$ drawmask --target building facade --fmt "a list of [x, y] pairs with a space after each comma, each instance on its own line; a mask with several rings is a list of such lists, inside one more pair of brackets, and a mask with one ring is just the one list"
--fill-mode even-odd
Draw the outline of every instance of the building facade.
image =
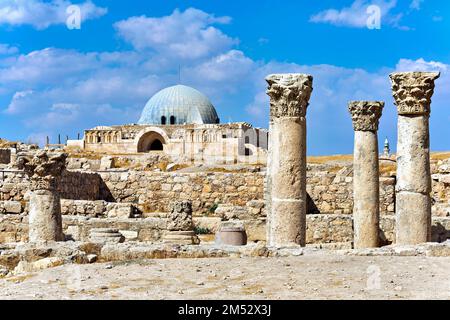
[[268, 143], [268, 130], [253, 127], [247, 123], [235, 123], [221, 124], [215, 108], [206, 96], [194, 89], [186, 86], [177, 85], [162, 90], [152, 97], [146, 105], [137, 124], [110, 126], [99, 126], [85, 131], [83, 140], [68, 140], [68, 146], [77, 147], [87, 151], [112, 154], [134, 154], [154, 152], [162, 152], [170, 156], [176, 161], [192, 161], [210, 163], [224, 163], [228, 164], [243, 163], [266, 163]]

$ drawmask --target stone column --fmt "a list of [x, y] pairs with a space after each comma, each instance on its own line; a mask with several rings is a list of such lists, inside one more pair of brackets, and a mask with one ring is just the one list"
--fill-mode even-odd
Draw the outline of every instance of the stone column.
[[25, 173], [30, 177], [31, 187], [31, 191], [29, 207], [29, 242], [52, 241], [64, 241], [64, 236], [62, 230], [62, 224], [60, 200], [60, 196], [57, 189], [62, 173], [65, 168], [65, 161], [68, 155], [64, 153], [57, 153], [51, 154], [44, 151], [40, 151], [31, 157], [24, 155], [18, 156], [18, 167], [24, 169]]
[[426, 243], [431, 240], [431, 184], [430, 161], [429, 122], [431, 99], [435, 86], [434, 82], [440, 75], [439, 73], [419, 72], [410, 72], [406, 73], [394, 73], [390, 75], [394, 99], [398, 109], [397, 173], [396, 198], [396, 243], [401, 245]]
[[276, 74], [266, 77], [269, 87], [267, 93], [270, 97], [270, 118], [271, 126], [269, 152], [270, 158], [269, 162], [270, 166], [268, 181], [269, 194], [268, 205], [270, 209], [268, 216], [268, 245], [277, 247], [298, 245], [305, 246], [306, 242], [306, 206], [307, 202], [306, 185], [306, 113], [312, 91], [313, 76], [301, 74]]
[[353, 212], [354, 234], [354, 248], [358, 249], [363, 248], [374, 248], [379, 246], [379, 173], [378, 140], [377, 134], [379, 121], [384, 106], [384, 102], [375, 101], [371, 102], [367, 101], [354, 101], [349, 103], [349, 111], [352, 117], [353, 125], [355, 132], [354, 142], [353, 181], [353, 195], [354, 201]]
[[170, 213], [168, 217], [169, 219], [167, 229], [169, 230], [163, 238], [163, 242], [167, 243], [184, 244], [188, 245], [193, 244], [199, 244], [200, 242], [194, 231], [194, 226], [192, 216], [192, 201], [173, 201], [170, 205]]

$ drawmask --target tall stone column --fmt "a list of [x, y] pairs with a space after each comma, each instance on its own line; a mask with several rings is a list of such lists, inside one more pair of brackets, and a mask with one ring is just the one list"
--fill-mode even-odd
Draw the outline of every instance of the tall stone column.
[[353, 210], [354, 232], [354, 247], [358, 249], [361, 248], [374, 248], [379, 246], [379, 173], [378, 140], [377, 134], [379, 121], [384, 106], [384, 102], [375, 101], [371, 102], [367, 101], [354, 101], [349, 103], [349, 111], [352, 117], [353, 125], [355, 131], [354, 142], [354, 156], [353, 167], [354, 171], [353, 180], [353, 193], [354, 203]]
[[64, 236], [62, 230], [62, 224], [60, 200], [60, 196], [57, 189], [62, 173], [65, 168], [65, 161], [68, 155], [64, 153], [57, 153], [51, 154], [44, 151], [40, 151], [32, 157], [22, 155], [18, 157], [18, 166], [23, 169], [30, 178], [31, 186], [31, 191], [29, 209], [29, 242], [54, 241], [64, 241]]
[[431, 199], [430, 195], [431, 189], [429, 126], [431, 100], [435, 86], [434, 82], [440, 75], [439, 73], [423, 72], [408, 72], [406, 73], [394, 73], [390, 75], [394, 99], [398, 109], [397, 173], [396, 198], [396, 243], [400, 245], [417, 244], [431, 241]]
[[270, 97], [270, 122], [271, 126], [269, 152], [269, 161], [270, 167], [267, 187], [269, 188], [268, 206], [270, 210], [268, 214], [268, 246], [292, 246], [297, 245], [306, 246], [306, 206], [307, 202], [306, 185], [306, 113], [312, 91], [313, 76], [301, 74], [277, 74], [266, 77], [269, 87], [267, 93]]

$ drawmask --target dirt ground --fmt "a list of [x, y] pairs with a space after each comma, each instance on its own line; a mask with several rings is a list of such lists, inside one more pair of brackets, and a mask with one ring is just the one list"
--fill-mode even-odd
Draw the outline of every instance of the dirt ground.
[[0, 299], [181, 299], [338, 299], [450, 299], [450, 258], [404, 257], [364, 257], [329, 255], [312, 255], [306, 256], [279, 258], [205, 259], [150, 260], [111, 264], [67, 265], [45, 270], [35, 273], [0, 279]]

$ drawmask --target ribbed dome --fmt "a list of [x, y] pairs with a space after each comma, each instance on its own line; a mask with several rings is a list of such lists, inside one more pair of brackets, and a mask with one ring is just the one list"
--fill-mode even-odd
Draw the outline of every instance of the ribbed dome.
[[155, 94], [148, 102], [143, 110], [141, 117], [138, 124], [152, 124], [156, 125], [167, 124], [212, 124], [219, 123], [219, 119], [215, 108], [206, 96], [197, 90], [187, 86], [181, 85], [176, 85], [162, 90]]

